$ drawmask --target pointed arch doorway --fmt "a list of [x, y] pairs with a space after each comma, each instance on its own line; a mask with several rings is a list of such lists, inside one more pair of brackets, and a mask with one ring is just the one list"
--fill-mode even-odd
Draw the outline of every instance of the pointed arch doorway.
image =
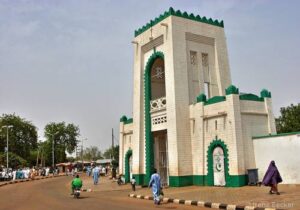
[[226, 184], [225, 175], [224, 158], [224, 152], [222, 148], [223, 147], [218, 146], [214, 148], [213, 153], [213, 169], [214, 185], [217, 186], [225, 186]]
[[208, 147], [207, 154], [207, 175], [206, 179], [205, 184], [209, 186], [230, 186], [229, 166], [228, 151], [227, 145], [221, 140], [220, 139], [216, 139], [212, 141]]
[[130, 148], [125, 155], [125, 181], [126, 183], [130, 182], [130, 181], [132, 177], [132, 151]]

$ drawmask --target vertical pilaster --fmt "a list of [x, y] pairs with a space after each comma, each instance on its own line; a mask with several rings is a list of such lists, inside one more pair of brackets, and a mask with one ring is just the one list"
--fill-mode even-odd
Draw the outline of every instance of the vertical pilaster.
[[125, 170], [124, 169], [124, 122], [120, 122], [119, 133], [120, 131], [119, 136], [119, 173], [120, 173], [124, 174]]
[[133, 92], [133, 126], [132, 149], [132, 159], [133, 163], [132, 166], [133, 174], [139, 174], [143, 173], [143, 153], [144, 147], [142, 147], [144, 139], [144, 125], [143, 120], [144, 122], [143, 93], [143, 72], [142, 63], [141, 46], [138, 42], [135, 44], [134, 57], [134, 66], [133, 79], [134, 83]]
[[171, 93], [169, 98], [170, 100], [168, 113], [170, 117], [170, 122], [173, 124], [171, 128], [172, 129], [170, 138], [173, 142], [174, 156], [177, 152], [178, 163], [173, 166], [172, 174], [170, 175], [177, 176], [182, 176], [191, 175], [193, 172], [191, 167], [186, 167], [192, 163], [191, 144], [190, 124], [189, 113], [189, 94], [188, 83], [187, 60], [185, 34], [184, 25], [173, 24], [172, 33], [172, 42], [173, 48], [172, 55], [172, 59], [173, 69], [171, 67], [173, 80], [168, 89], [169, 93]]
[[240, 105], [239, 95], [237, 94], [226, 95], [226, 99], [228, 107], [228, 116], [229, 126], [228, 130], [229, 134], [228, 142], [229, 170], [229, 174], [232, 175], [236, 175], [245, 174], [244, 152], [243, 138], [242, 131], [242, 123]]
[[276, 127], [275, 120], [272, 107], [272, 99], [267, 97], [265, 97], [264, 100], [265, 109], [268, 115], [268, 133], [270, 134], [274, 134], [278, 133], [276, 131]]
[[198, 185], [204, 185], [204, 179], [206, 165], [205, 161], [205, 157], [206, 153], [204, 139], [204, 122], [203, 118], [204, 114], [204, 102], [199, 102], [192, 106], [190, 106], [190, 110], [191, 114], [190, 113], [191, 139], [192, 153], [193, 175], [194, 179], [193, 180], [193, 184]]

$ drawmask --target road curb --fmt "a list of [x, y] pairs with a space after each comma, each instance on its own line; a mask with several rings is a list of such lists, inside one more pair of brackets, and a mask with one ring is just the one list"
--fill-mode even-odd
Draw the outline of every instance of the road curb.
[[51, 176], [43, 177], [39, 177], [32, 179], [24, 179], [12, 181], [7, 182], [3, 183], [0, 183], [0, 187], [6, 186], [7, 185], [21, 183], [26, 182], [39, 180], [51, 178], [55, 178], [64, 176], [68, 176], [64, 174], [62, 175]]
[[[163, 198], [162, 201], [168, 203], [173, 203], [186, 205], [199, 206], [209, 208], [217, 209], [236, 210], [281, 210], [283, 209], [269, 208], [265, 208], [250, 206], [235, 205], [220, 203], [216, 203], [200, 201], [190, 200], [177, 199], [169, 198]], [[151, 196], [138, 195], [134, 194], [129, 194], [128, 196], [131, 198], [143, 199], [148, 200], [153, 200], [153, 197]]]

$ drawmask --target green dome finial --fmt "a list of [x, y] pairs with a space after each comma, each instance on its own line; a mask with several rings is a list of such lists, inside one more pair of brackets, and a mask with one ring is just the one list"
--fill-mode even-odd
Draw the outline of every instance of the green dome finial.
[[127, 117], [124, 115], [120, 118], [120, 122], [126, 122], [127, 121]]
[[231, 85], [226, 89], [225, 90], [226, 95], [237, 94], [239, 94], [239, 89], [233, 85]]
[[271, 98], [271, 91], [270, 93], [267, 89], [263, 89], [260, 93], [261, 97], [264, 98]]
[[200, 102], [206, 102], [206, 95], [204, 93], [200, 94], [197, 98], [197, 103]]

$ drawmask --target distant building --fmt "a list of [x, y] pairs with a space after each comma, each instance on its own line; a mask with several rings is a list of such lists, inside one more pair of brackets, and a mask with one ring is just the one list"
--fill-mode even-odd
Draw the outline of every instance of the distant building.
[[124, 173], [127, 183], [133, 174], [138, 184], [147, 185], [154, 168], [158, 170], [164, 185], [175, 186], [197, 185], [222, 186], [244, 186], [247, 182], [247, 169], [256, 167], [252, 136], [276, 134], [275, 122], [272, 109], [271, 93], [267, 90], [262, 90], [259, 96], [252, 94], [240, 93], [238, 88], [232, 85], [223, 21], [209, 19], [184, 12], [175, 11], [171, 7], [170, 10], [136, 31], [134, 41], [133, 119], [129, 119], [124, 115], [120, 121], [120, 148], [119, 161], [120, 173]]
[[96, 161], [96, 164], [99, 165], [106, 166], [107, 165], [111, 165], [112, 159], [100, 159]]

